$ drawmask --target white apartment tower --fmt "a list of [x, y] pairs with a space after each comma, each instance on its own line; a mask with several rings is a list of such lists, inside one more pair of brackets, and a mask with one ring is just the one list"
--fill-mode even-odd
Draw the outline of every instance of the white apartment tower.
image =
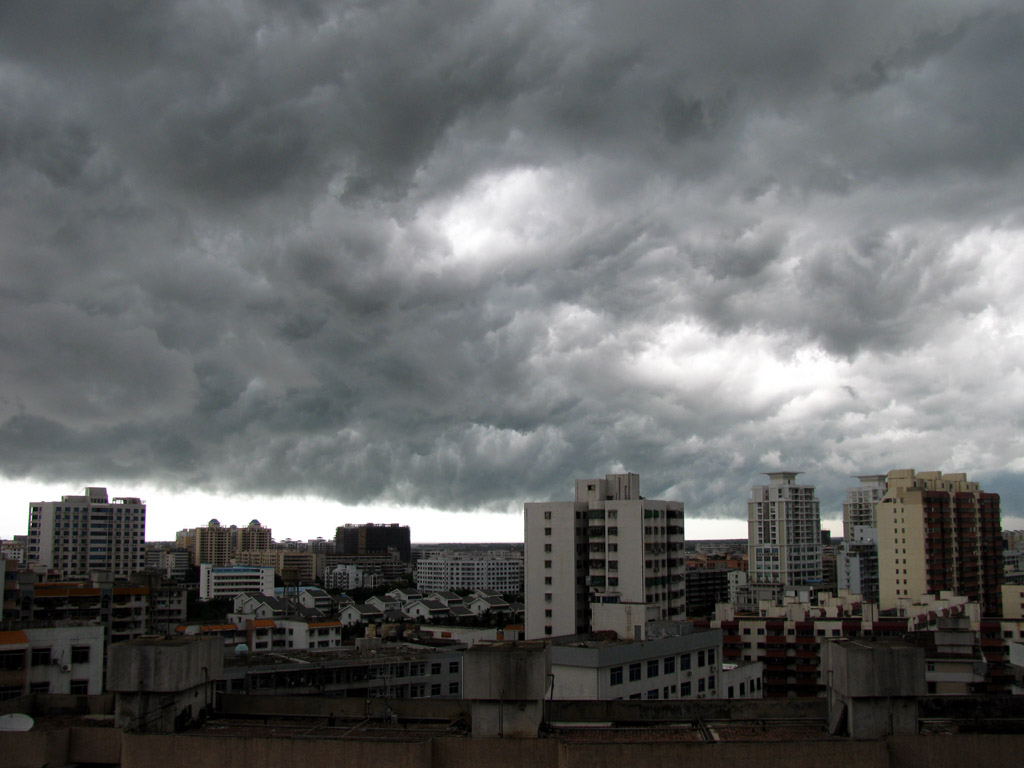
[[26, 562], [34, 571], [56, 570], [62, 579], [87, 578], [92, 570], [110, 571], [116, 579], [127, 579], [132, 573], [144, 571], [145, 562], [145, 505], [138, 497], [116, 497], [112, 500], [108, 498], [107, 489], [102, 487], [87, 487], [83, 496], [64, 495], [59, 502], [30, 502]]
[[748, 566], [750, 583], [795, 586], [818, 583], [822, 578], [822, 554], [819, 501], [815, 496], [813, 486], [796, 484], [797, 472], [769, 472], [769, 485], [752, 487], [748, 510]]
[[603, 479], [583, 479], [575, 481], [575, 501], [525, 503], [525, 552], [526, 638], [533, 639], [591, 631], [592, 604], [636, 604], [640, 613], [639, 624], [649, 620], [681, 619], [685, 617], [685, 567], [683, 503], [642, 498], [638, 474], [609, 474]]

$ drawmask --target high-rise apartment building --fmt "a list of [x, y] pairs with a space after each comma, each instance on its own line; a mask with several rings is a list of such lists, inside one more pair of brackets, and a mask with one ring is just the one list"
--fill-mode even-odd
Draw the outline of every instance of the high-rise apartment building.
[[878, 602], [878, 539], [876, 505], [884, 497], [887, 485], [886, 475], [864, 475], [857, 478], [860, 482], [859, 486], [847, 489], [843, 506], [844, 542], [837, 555], [837, 586], [862, 596], [865, 601]]
[[886, 475], [865, 475], [856, 477], [860, 482], [859, 486], [847, 489], [843, 506], [843, 517], [844, 539], [848, 542], [855, 538], [854, 526], [860, 526], [872, 528], [877, 527], [875, 508], [876, 504], [884, 497], [887, 485]]
[[145, 505], [138, 497], [108, 497], [107, 488], [88, 486], [82, 496], [66, 495], [58, 502], [30, 502], [26, 561], [30, 568], [39, 571], [57, 571], [62, 579], [87, 578], [92, 571], [108, 571], [117, 579], [126, 579], [133, 573], [143, 571], [145, 564]]
[[889, 471], [885, 496], [876, 506], [878, 527], [880, 608], [896, 608], [902, 599], [912, 600], [922, 595], [948, 590], [980, 603], [985, 615], [998, 616], [1000, 609], [1000, 588], [1003, 580], [1000, 495], [982, 491], [977, 482], [969, 481], [964, 473], [943, 474], [937, 471], [916, 473], [911, 469]]
[[222, 526], [218, 519], [211, 519], [206, 526], [199, 526], [194, 529], [194, 565], [210, 564], [215, 567], [223, 567], [228, 565], [233, 554], [232, 539], [232, 528]]
[[335, 554], [351, 555], [386, 554], [389, 548], [398, 551], [402, 563], [409, 563], [411, 558], [410, 528], [396, 523], [383, 525], [370, 523], [366, 524], [351, 524], [336, 528]]
[[769, 485], [753, 486], [748, 504], [748, 567], [749, 581], [752, 585], [765, 584], [792, 586], [821, 583], [822, 578], [822, 553], [819, 502], [814, 493], [814, 486], [796, 484], [797, 472], [769, 472]]
[[685, 618], [685, 565], [683, 503], [642, 498], [638, 474], [609, 474], [603, 479], [582, 479], [575, 481], [575, 501], [525, 503], [525, 553], [526, 635], [528, 639], [590, 631], [593, 608], [628, 604], [633, 606], [625, 623], [629, 628], [653, 620]]
[[272, 530], [262, 526], [258, 520], [254, 519], [244, 528], [238, 528], [236, 535], [237, 539], [236, 552], [257, 551], [263, 551], [271, 548], [273, 543]]
[[211, 519], [207, 526], [201, 526], [189, 531], [180, 531], [177, 536], [177, 541], [191, 542], [195, 565], [207, 563], [217, 567], [229, 565], [242, 552], [269, 550], [273, 546], [272, 529], [262, 526], [259, 521], [254, 519], [243, 529], [234, 525], [224, 526], [216, 519]]

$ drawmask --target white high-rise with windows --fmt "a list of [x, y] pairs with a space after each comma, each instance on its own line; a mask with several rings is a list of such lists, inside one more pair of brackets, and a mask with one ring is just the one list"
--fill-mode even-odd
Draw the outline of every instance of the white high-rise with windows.
[[60, 502], [30, 502], [26, 561], [31, 569], [42, 572], [57, 571], [62, 579], [87, 578], [92, 571], [110, 571], [116, 579], [126, 579], [133, 573], [143, 571], [145, 566], [145, 528], [146, 506], [138, 497], [122, 497], [108, 498], [107, 489], [102, 487], [87, 487], [83, 496], [64, 495]]
[[685, 615], [685, 565], [683, 503], [679, 502], [645, 499], [640, 494], [639, 474], [609, 474], [603, 479], [582, 479], [575, 482], [575, 501], [525, 503], [525, 553], [526, 635], [528, 639], [587, 632], [593, 628], [592, 617], [595, 611], [605, 616], [613, 613], [627, 631], [650, 620], [683, 619]]
[[796, 484], [797, 472], [770, 472], [768, 485], [752, 487], [748, 510], [748, 571], [750, 584], [772, 584], [784, 586], [795, 586], [820, 583], [822, 577], [822, 553], [819, 502], [815, 495], [813, 486]]

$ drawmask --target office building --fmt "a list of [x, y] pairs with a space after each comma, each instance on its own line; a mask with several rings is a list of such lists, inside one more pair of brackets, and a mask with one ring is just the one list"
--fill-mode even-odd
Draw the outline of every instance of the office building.
[[26, 551], [26, 563], [31, 570], [42, 573], [50, 573], [61, 579], [87, 578], [92, 571], [107, 571], [117, 579], [127, 579], [134, 572], [143, 571], [145, 564], [145, 532], [146, 506], [138, 497], [108, 497], [107, 488], [88, 486], [82, 496], [65, 495], [57, 502], [32, 502], [29, 507], [29, 521]]
[[1003, 579], [999, 494], [982, 492], [977, 482], [969, 481], [964, 473], [943, 474], [937, 471], [916, 473], [911, 469], [889, 471], [885, 496], [876, 506], [878, 525], [878, 555], [880, 606], [884, 609], [896, 607], [901, 600], [948, 590], [980, 603], [984, 616], [998, 616], [1000, 611], [1000, 589]]
[[575, 481], [575, 501], [525, 503], [525, 550], [526, 638], [539, 638], [614, 628], [635, 640], [643, 639], [643, 626], [650, 621], [685, 618], [685, 564], [683, 506], [681, 502], [645, 499], [641, 496], [639, 474], [609, 474], [603, 479], [582, 479]]
[[396, 523], [383, 525], [370, 523], [366, 524], [351, 524], [336, 528], [335, 554], [344, 555], [378, 555], [385, 554], [390, 550], [396, 550], [402, 563], [409, 563], [411, 558], [411, 549], [410, 530], [408, 526], [402, 526]]
[[822, 579], [822, 552], [819, 502], [815, 495], [813, 486], [797, 484], [796, 480], [797, 472], [769, 472], [769, 485], [753, 486], [748, 504], [748, 565], [749, 580], [752, 585], [767, 584], [794, 586], [820, 583]]

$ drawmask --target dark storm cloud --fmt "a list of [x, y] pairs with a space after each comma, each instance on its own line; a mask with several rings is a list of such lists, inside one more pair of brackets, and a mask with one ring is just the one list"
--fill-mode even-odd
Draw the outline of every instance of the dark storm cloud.
[[352, 503], [380, 501], [453, 509], [516, 508], [526, 499], [566, 495], [573, 477], [622, 469], [642, 472], [646, 494], [683, 498], [692, 514], [742, 516], [747, 489], [763, 469], [802, 468], [833, 505], [848, 476], [906, 466], [1016, 474], [1016, 435], [1005, 415], [1020, 412], [1020, 204], [1024, 103], [1014, 97], [1024, 72], [1023, 15], [1009, 3], [314, 3], [278, 4], [5, 5], [0, 13], [0, 383], [0, 458], [9, 477], [82, 477], [267, 493], [311, 493]]

